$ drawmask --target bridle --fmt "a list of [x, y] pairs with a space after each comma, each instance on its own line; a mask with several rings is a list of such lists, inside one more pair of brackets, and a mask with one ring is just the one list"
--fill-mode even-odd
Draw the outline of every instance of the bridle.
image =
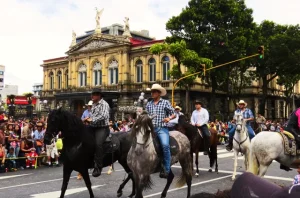
[[[249, 137], [248, 132], [246, 132], [246, 138], [242, 141], [240, 142], [237, 140], [236, 139], [234, 136], [233, 138], [238, 145], [239, 147], [239, 152], [241, 152], [241, 145], [245, 142], [246, 142]], [[236, 124], [236, 129], [239, 125], [241, 129], [242, 130], [235, 130], [235, 132], [239, 132], [237, 133], [241, 134], [241, 131], [246, 131], [242, 129], [245, 127], [243, 127], [244, 123], [243, 118], [242, 120], [242, 124]]]

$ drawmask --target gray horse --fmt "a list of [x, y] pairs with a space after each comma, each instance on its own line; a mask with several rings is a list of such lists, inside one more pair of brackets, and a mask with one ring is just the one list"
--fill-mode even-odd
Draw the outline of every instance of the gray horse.
[[[138, 117], [132, 129], [132, 137], [134, 138], [133, 143], [130, 150], [128, 154], [127, 161], [128, 165], [132, 171], [135, 180], [136, 194], [135, 198], [142, 198], [143, 196], [142, 192], [146, 189], [151, 187], [152, 184], [150, 176], [152, 174], [158, 172], [161, 166], [161, 160], [157, 153], [155, 146], [156, 139], [153, 128], [152, 119], [145, 113], [144, 113]], [[172, 152], [172, 160], [171, 165], [179, 161], [182, 168], [182, 174], [177, 182], [176, 187], [182, 187], [186, 183], [188, 187], [187, 197], [190, 197], [191, 186], [192, 176], [192, 162], [190, 154], [190, 143], [187, 137], [181, 133], [177, 131], [171, 131], [170, 136], [174, 138], [178, 146], [178, 150], [174, 156]], [[165, 198], [168, 190], [174, 178], [174, 175], [171, 170], [167, 179], [167, 183], [161, 195], [162, 198]]]

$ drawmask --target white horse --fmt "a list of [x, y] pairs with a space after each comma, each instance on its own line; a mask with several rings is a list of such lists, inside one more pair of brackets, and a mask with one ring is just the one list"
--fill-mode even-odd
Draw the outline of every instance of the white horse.
[[250, 141], [247, 128], [246, 126], [246, 122], [243, 119], [243, 114], [239, 113], [235, 113], [235, 115], [234, 117], [236, 121], [236, 127], [233, 144], [234, 156], [234, 169], [232, 177], [232, 180], [235, 180], [236, 175], [236, 171], [238, 163], [238, 155], [240, 152], [243, 156], [244, 154], [244, 159], [245, 169], [247, 170], [249, 166], [250, 145]]
[[261, 132], [252, 139], [250, 149], [250, 158], [249, 169], [248, 171], [254, 173], [252, 174], [258, 175], [262, 178], [264, 176], [268, 168], [272, 162], [274, 160], [288, 167], [291, 167], [292, 162], [295, 160], [300, 158], [300, 156], [285, 155], [283, 138], [281, 136], [278, 132], [272, 132], [265, 131]]

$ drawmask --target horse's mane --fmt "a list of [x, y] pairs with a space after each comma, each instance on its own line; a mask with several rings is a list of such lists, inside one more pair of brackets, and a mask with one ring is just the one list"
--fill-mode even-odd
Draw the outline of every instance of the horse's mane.
[[187, 133], [190, 133], [197, 132], [196, 128], [192, 125], [187, 122], [187, 119], [185, 115], [180, 115], [178, 121], [178, 125], [184, 129], [185, 129], [186, 134]]
[[[154, 129], [152, 121], [152, 119], [151, 119], [146, 111], [143, 111], [138, 117], [133, 125], [131, 132], [131, 135], [134, 139], [136, 137], [137, 133], [139, 133], [143, 127], [145, 130], [144, 141], [147, 141], [150, 136], [150, 135], [154, 135]], [[150, 127], [150, 130], [148, 130], [148, 127]]]
[[49, 115], [48, 121], [52, 121], [50, 120], [53, 119], [53, 115], [55, 120], [60, 120], [60, 124], [61, 122], [63, 126], [61, 126], [63, 131], [64, 131], [64, 136], [74, 136], [76, 137], [81, 136], [81, 135], [84, 130], [84, 125], [80, 118], [79, 118], [73, 114], [70, 113], [70, 112], [60, 109], [56, 110], [53, 110]]

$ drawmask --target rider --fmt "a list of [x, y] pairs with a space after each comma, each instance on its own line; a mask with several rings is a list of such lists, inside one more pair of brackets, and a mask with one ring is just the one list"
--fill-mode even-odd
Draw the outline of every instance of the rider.
[[207, 125], [209, 120], [209, 114], [207, 110], [201, 106], [203, 106], [203, 105], [201, 101], [195, 101], [195, 108], [196, 108], [193, 112], [191, 118], [191, 124], [197, 127], [203, 132], [204, 138], [204, 155], [207, 155], [209, 150], [210, 144], [210, 133]]
[[[300, 148], [300, 107], [295, 110], [295, 111], [291, 113], [287, 122], [285, 125], [284, 130], [285, 130], [292, 133], [294, 136], [296, 141], [297, 147], [297, 149]], [[280, 169], [286, 170], [287, 171], [291, 170], [290, 168], [282, 164], [280, 165]]]
[[153, 84], [151, 89], [151, 93], [153, 100], [149, 101], [146, 106], [146, 109], [150, 116], [151, 115], [157, 115], [152, 120], [155, 132], [158, 136], [159, 139], [162, 146], [164, 159], [163, 160], [164, 167], [163, 167], [161, 172], [160, 173], [160, 177], [163, 178], [167, 178], [171, 168], [171, 157], [169, 141], [169, 131], [167, 127], [168, 122], [176, 117], [175, 112], [169, 101], [161, 98], [161, 97], [166, 95], [166, 89], [162, 87], [158, 84]]
[[88, 118], [83, 119], [83, 121], [88, 121], [90, 125], [93, 129], [95, 136], [96, 145], [94, 161], [95, 161], [94, 170], [92, 174], [95, 177], [100, 177], [103, 166], [103, 159], [104, 155], [103, 144], [108, 136], [110, 132], [109, 129], [109, 114], [110, 108], [107, 102], [103, 99], [103, 95], [100, 89], [96, 88], [95, 87], [92, 91], [92, 99], [93, 103], [91, 111], [91, 117], [86, 117]]
[[[238, 108], [235, 112], [235, 114], [238, 113], [242, 113], [244, 121], [246, 121], [246, 127], [248, 131], [250, 140], [255, 136], [255, 134], [250, 124], [250, 121], [254, 120], [254, 117], [252, 112], [250, 109], [246, 108], [247, 104], [244, 100], [240, 100], [238, 104], [237, 102]], [[235, 132], [236, 126], [235, 126], [231, 128], [232, 129], [228, 132], [229, 134], [229, 143], [226, 147], [227, 150], [230, 151], [232, 150], [233, 144], [233, 139]]]
[[181, 107], [177, 106], [175, 108], [175, 112], [176, 118], [167, 123], [167, 128], [168, 126], [169, 131], [175, 130], [177, 123], [178, 125], [179, 116], [184, 114], [180, 111], [182, 110]]

